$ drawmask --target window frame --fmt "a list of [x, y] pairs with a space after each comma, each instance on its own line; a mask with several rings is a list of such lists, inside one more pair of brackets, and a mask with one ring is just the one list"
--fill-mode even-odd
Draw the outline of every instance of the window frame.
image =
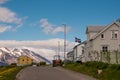
[[109, 46], [107, 45], [103, 45], [102, 48], [102, 52], [108, 52], [109, 50]]
[[106, 38], [105, 37], [103, 33], [100, 35], [101, 40], [102, 39]]
[[114, 39], [118, 39], [118, 30], [111, 30], [111, 38]]

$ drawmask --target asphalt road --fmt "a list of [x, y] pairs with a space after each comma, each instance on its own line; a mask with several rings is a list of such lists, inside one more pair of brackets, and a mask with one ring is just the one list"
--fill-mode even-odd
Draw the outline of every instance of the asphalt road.
[[17, 74], [16, 79], [17, 80], [97, 80], [93, 78], [86, 75], [83, 75], [83, 74], [68, 70], [58, 67], [54, 67], [48, 66], [46, 67], [28, 67], [22, 70]]

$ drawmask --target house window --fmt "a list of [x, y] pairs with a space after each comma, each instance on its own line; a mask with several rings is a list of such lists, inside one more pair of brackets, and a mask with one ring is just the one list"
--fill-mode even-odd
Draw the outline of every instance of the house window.
[[113, 30], [111, 31], [112, 37], [112, 39], [117, 39], [118, 37], [118, 30]]
[[104, 34], [101, 34], [101, 38], [103, 39], [104, 38]]
[[84, 54], [84, 50], [82, 50], [82, 54]]
[[108, 46], [103, 46], [102, 49], [103, 52], [108, 52]]

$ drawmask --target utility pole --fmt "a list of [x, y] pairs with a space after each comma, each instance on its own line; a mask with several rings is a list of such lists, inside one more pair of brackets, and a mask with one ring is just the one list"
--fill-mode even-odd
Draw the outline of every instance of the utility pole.
[[66, 24], [63, 24], [64, 28], [64, 60], [65, 60], [66, 48]]
[[58, 54], [60, 60], [60, 42], [58, 40]]

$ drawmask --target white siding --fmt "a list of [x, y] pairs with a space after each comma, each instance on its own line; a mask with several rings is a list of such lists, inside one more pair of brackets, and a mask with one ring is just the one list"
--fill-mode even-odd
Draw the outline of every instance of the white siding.
[[[99, 35], [93, 42], [93, 50], [95, 50], [100, 51], [102, 46], [104, 45], [108, 45], [110, 51], [111, 50], [117, 50], [119, 48], [120, 42], [120, 27], [116, 26], [118, 25], [113, 24], [113, 25], [104, 32], [103, 31], [104, 37], [104, 39], [101, 39]], [[118, 30], [118, 38], [117, 39], [113, 39], [111, 38], [112, 34], [111, 36], [111, 30]]]
[[[91, 54], [91, 58], [89, 54], [92, 53], [94, 52], [92, 51], [96, 51], [100, 52], [102, 50], [102, 46], [106, 45], [107, 47], [108, 45], [108, 50], [112, 51], [120, 49], [120, 25], [119, 27], [116, 23], [112, 23], [112, 24], [106, 27], [104, 31], [99, 34], [99, 32], [96, 37], [94, 36], [94, 39], [90, 41], [91, 40], [88, 40], [85, 46], [85, 53], [86, 61], [88, 61], [95, 60], [93, 56], [96, 56], [93, 54]], [[117, 39], [112, 39], [111, 31], [113, 30], [117, 30], [118, 32], [118, 34]], [[87, 35], [90, 39], [90, 37], [92, 35], [94, 34], [87, 34]], [[102, 40], [101, 35], [102, 34], [104, 34], [104, 38]]]
[[74, 61], [79, 60], [85, 60], [81, 58], [83, 57], [82, 51], [84, 46], [84, 45], [85, 44], [79, 44], [81, 45], [77, 45], [74, 49], [73, 52], [74, 50]]
[[93, 38], [93, 36], [94, 36], [98, 33], [94, 32], [89, 32], [87, 35], [87, 40], [89, 40]]

